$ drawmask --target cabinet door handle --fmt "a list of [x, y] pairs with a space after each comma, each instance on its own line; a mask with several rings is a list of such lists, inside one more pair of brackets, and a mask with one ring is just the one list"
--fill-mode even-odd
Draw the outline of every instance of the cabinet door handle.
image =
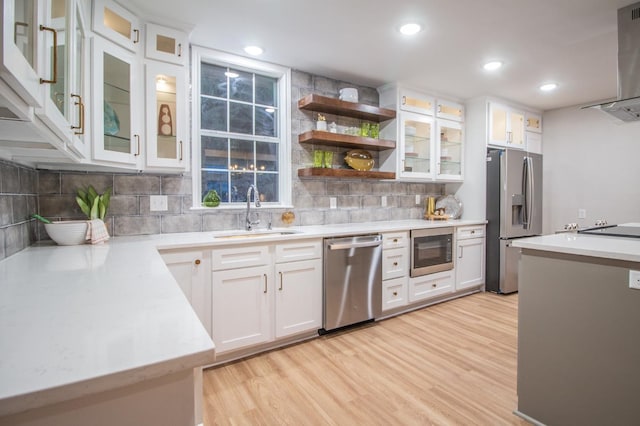
[[438, 103], [437, 112], [439, 115], [442, 111], [441, 105], [439, 104]]
[[140, 154], [140, 136], [136, 134], [135, 133], [134, 137], [136, 140], [136, 151], [134, 155], [135, 156], [139, 156]]
[[264, 280], [264, 288], [263, 293], [265, 293], [266, 294], [268, 289], [267, 276], [267, 274], [263, 274]]
[[463, 246], [459, 246], [459, 254], [458, 258], [462, 258], [463, 256]]
[[52, 32], [53, 36], [53, 68], [52, 72], [53, 76], [51, 80], [40, 78], [40, 84], [46, 83], [49, 84], [53, 84], [57, 83], [57, 31], [53, 28], [47, 27], [41, 24], [39, 28], [42, 31], [47, 31]]
[[406, 105], [406, 96], [402, 96], [402, 105]]
[[197, 259], [194, 261], [195, 265], [200, 265], [201, 261], [200, 259]]
[[135, 35], [135, 39], [133, 41], [134, 44], [139, 43], [140, 39], [140, 31], [138, 29], [134, 29], [133, 31]]
[[280, 270], [279, 274], [280, 278], [280, 283], [279, 290], [282, 291], [283, 289], [283, 274]]
[[182, 161], [183, 159], [183, 141], [179, 141], [179, 161]]
[[79, 107], [79, 121], [78, 126], [71, 126], [71, 130], [79, 130], [74, 132], [75, 135], [80, 135], [84, 134], [85, 107], [81, 96], [75, 94], [71, 94], [70, 97], [78, 100], [73, 104]]
[[178, 46], [178, 55], [176, 56], [181, 57], [182, 57], [182, 43], [179, 43]]

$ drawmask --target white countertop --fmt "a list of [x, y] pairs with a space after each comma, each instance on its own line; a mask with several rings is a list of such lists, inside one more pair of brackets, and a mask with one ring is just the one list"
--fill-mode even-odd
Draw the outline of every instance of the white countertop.
[[513, 240], [513, 246], [525, 249], [539, 250], [560, 253], [595, 257], [628, 261], [636, 262], [640, 262], [640, 239], [621, 237], [615, 237], [570, 233], [554, 234]]
[[57, 246], [50, 242], [30, 247], [0, 262], [0, 416], [138, 382], [193, 367], [210, 364], [214, 361], [214, 345], [158, 253], [158, 249], [166, 249], [259, 243], [296, 239], [397, 231], [421, 228], [482, 224], [486, 221], [432, 221], [414, 220], [286, 228], [297, 233], [285, 236], [275, 235], [241, 239], [214, 238], [224, 233], [204, 232], [113, 238], [105, 245]]

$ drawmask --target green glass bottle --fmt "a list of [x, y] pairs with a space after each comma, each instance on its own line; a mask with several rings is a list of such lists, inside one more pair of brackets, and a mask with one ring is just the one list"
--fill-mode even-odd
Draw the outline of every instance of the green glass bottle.
[[219, 196], [216, 190], [209, 190], [203, 199], [203, 205], [206, 207], [218, 207], [221, 201]]

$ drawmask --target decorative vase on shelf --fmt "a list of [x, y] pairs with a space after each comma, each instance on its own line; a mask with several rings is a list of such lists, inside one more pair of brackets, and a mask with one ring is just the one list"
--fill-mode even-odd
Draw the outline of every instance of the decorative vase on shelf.
[[203, 205], [206, 207], [218, 207], [221, 201], [219, 196], [216, 190], [209, 190], [203, 199]]

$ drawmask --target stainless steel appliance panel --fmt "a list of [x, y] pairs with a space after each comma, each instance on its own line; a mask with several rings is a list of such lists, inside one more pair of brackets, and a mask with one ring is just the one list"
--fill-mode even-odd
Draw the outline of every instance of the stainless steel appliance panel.
[[500, 240], [500, 256], [502, 260], [500, 267], [500, 293], [510, 293], [518, 291], [518, 272], [521, 250], [518, 248], [512, 246], [513, 240]]
[[415, 277], [453, 269], [453, 233], [454, 231], [452, 227], [445, 227], [441, 228], [421, 229], [411, 231], [411, 261], [410, 276]]
[[525, 184], [526, 184], [525, 176], [526, 152], [518, 150], [504, 150], [500, 156], [500, 181], [499, 188], [501, 191], [500, 238], [513, 238], [528, 235], [528, 231], [524, 225], [526, 214]]
[[542, 174], [542, 154], [527, 153], [527, 158], [529, 162], [530, 182], [530, 196], [527, 194], [526, 204], [529, 209], [528, 218], [528, 231], [527, 236], [542, 235], [542, 183], [543, 179]]
[[381, 313], [382, 293], [382, 237], [378, 235], [367, 235], [341, 238], [325, 239], [324, 248], [324, 295], [323, 327], [326, 331], [369, 320], [376, 318]]

